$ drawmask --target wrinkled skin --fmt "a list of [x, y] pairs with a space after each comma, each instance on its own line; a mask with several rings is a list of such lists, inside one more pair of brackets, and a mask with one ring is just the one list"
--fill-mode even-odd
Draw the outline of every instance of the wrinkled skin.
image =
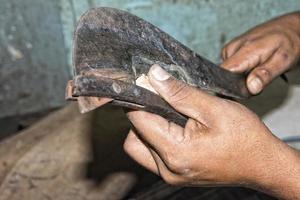
[[123, 147], [129, 155], [140, 164], [151, 171], [161, 176], [167, 183], [177, 185], [203, 186], [218, 185], [236, 185], [258, 189], [286, 199], [300, 199], [300, 153], [287, 145], [273, 135], [270, 131], [255, 114], [242, 105], [233, 101], [222, 99], [208, 94], [198, 89], [191, 87], [172, 77], [156, 64], [149, 71], [149, 81], [153, 88], [173, 107], [178, 111], [189, 117], [188, 124], [183, 128], [157, 115], [141, 111], [128, 111], [128, 117], [136, 129], [130, 131]]
[[[198, 89], [189, 86], [175, 79], [162, 70], [159, 66], [153, 66], [149, 73], [149, 82], [156, 92], [179, 112], [190, 118], [184, 128], [172, 123], [157, 115], [141, 111], [134, 111], [128, 112], [128, 116], [135, 128], [130, 131], [123, 146], [129, 155], [144, 167], [159, 175], [168, 183], [176, 185], [203, 186], [218, 185], [235, 185], [253, 188], [281, 198], [293, 200], [300, 199], [300, 152], [293, 149], [274, 136], [258, 117], [258, 116], [242, 105], [232, 101], [212, 96]], [[235, 72], [250, 72], [247, 81], [248, 90], [254, 95], [259, 93], [276, 77], [292, 68], [299, 61], [300, 51], [300, 13], [294, 13], [280, 17], [254, 28], [235, 39], [224, 47], [222, 54], [224, 60], [223, 67]]]
[[274, 79], [283, 73], [289, 70], [299, 62], [300, 54], [300, 13], [298, 12], [279, 17], [253, 28], [230, 42], [222, 49], [222, 56], [223, 62], [222, 67], [234, 72], [250, 72], [250, 73], [247, 79], [247, 85], [250, 92], [255, 95], [259, 93]]

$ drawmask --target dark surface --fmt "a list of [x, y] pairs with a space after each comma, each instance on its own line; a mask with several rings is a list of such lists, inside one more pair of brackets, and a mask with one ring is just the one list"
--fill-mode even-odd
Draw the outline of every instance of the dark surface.
[[257, 191], [251, 189], [238, 187], [181, 187], [168, 185], [162, 181], [155, 182], [155, 184], [140, 192], [127, 198], [131, 200], [181, 200], [185, 199], [192, 200], [274, 200], [278, 199]]
[[73, 60], [75, 67], [74, 96], [103, 97], [107, 97], [115, 99], [112, 103], [116, 105], [137, 109], [142, 109], [159, 115], [184, 127], [187, 119], [173, 109], [163, 100], [157, 95], [147, 90], [135, 85], [136, 79], [142, 75], [147, 74], [152, 64], [157, 63], [174, 76], [190, 85], [231, 97], [242, 98], [250, 97], [245, 84], [245, 75], [239, 74], [234, 74], [223, 69], [203, 58], [153, 25], [134, 15], [114, 8], [96, 8], [88, 11], [80, 19], [75, 32]]
[[84, 96], [106, 96], [114, 99], [113, 104], [135, 109], [139, 109], [158, 114], [165, 118], [182, 126], [186, 125], [187, 118], [174, 110], [170, 105], [157, 95], [141, 87], [123, 81], [102, 77], [93, 76], [89, 75], [90, 76], [77, 76], [74, 83], [76, 86], [74, 92], [75, 96], [79, 95]]
[[38, 121], [56, 109], [47, 109], [49, 110], [44, 110], [39, 112], [28, 114], [18, 115], [9, 117], [1, 118], [0, 119], [0, 142], [5, 139], [9, 137], [17, 134], [21, 131], [22, 131]]
[[126, 72], [128, 81], [133, 83], [141, 74], [147, 74], [151, 65], [155, 63], [158, 63], [177, 78], [182, 80], [191, 85], [205, 89], [228, 96], [242, 98], [250, 96], [245, 85], [245, 76], [231, 73], [221, 68], [200, 56], [170, 36], [151, 24], [138, 17], [127, 12], [112, 8], [96, 8], [90, 10], [83, 15], [79, 22], [75, 33], [74, 56], [75, 74], [78, 75], [86, 71], [97, 70], [97, 73], [101, 73], [101, 69], [110, 68]]

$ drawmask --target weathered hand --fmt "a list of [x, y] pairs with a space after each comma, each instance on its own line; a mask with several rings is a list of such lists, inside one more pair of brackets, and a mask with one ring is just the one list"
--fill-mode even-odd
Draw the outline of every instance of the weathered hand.
[[[149, 73], [149, 80], [154, 89], [172, 106], [178, 111], [190, 118], [184, 128], [166, 120], [160, 116], [142, 111], [132, 111], [127, 114], [136, 129], [130, 131], [123, 146], [129, 155], [139, 163], [153, 172], [159, 175], [167, 182], [171, 184], [190, 185], [198, 186], [203, 185], [238, 185], [256, 188], [259, 187], [270, 188], [269, 184], [279, 182], [282, 173], [292, 161], [290, 158], [299, 158], [299, 154], [275, 137], [255, 114], [242, 105], [232, 101], [219, 98], [187, 85], [173, 78], [158, 66], [154, 64]], [[288, 179], [293, 183], [297, 181], [295, 170], [289, 175], [295, 178]]]
[[300, 56], [300, 13], [295, 13], [287, 15], [272, 20], [256, 27], [243, 34], [227, 44], [222, 51], [222, 58], [224, 62], [221, 66], [234, 72], [247, 72], [251, 71], [247, 79], [247, 84], [249, 91], [253, 94], [257, 94], [263, 90], [273, 79], [292, 68], [299, 60]]

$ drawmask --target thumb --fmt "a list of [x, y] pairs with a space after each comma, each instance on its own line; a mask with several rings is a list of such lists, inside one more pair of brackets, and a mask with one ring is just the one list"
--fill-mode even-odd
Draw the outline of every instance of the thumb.
[[149, 75], [149, 79], [150, 83], [155, 90], [175, 109], [181, 113], [189, 117], [197, 120], [200, 116], [204, 116], [208, 114], [208, 113], [218, 100], [218, 98], [214, 96], [208, 94], [201, 90], [194, 87], [188, 85], [183, 82], [176, 79], [159, 66], [160, 65], [155, 64], [150, 68]]

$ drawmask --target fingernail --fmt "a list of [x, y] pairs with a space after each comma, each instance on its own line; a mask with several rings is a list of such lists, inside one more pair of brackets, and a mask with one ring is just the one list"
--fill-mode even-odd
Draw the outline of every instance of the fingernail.
[[232, 67], [230, 67], [226, 69], [232, 72], [234, 72], [238, 71], [238, 67], [234, 66], [230, 66]]
[[234, 71], [233, 72], [238, 68], [235, 66], [229, 65], [224, 62], [221, 64], [219, 65], [226, 70], [230, 71]]
[[158, 65], [156, 64], [152, 66], [150, 71], [151, 75], [153, 75], [154, 78], [159, 81], [163, 81], [167, 80], [170, 76], [170, 74], [168, 73]]
[[238, 67], [236, 66], [229, 66], [225, 67], [225, 69], [232, 72], [236, 72], [238, 69]]
[[256, 94], [260, 92], [262, 90], [263, 86], [263, 85], [262, 81], [258, 78], [252, 78], [254, 79], [250, 80], [248, 85], [249, 89], [252, 94]]

